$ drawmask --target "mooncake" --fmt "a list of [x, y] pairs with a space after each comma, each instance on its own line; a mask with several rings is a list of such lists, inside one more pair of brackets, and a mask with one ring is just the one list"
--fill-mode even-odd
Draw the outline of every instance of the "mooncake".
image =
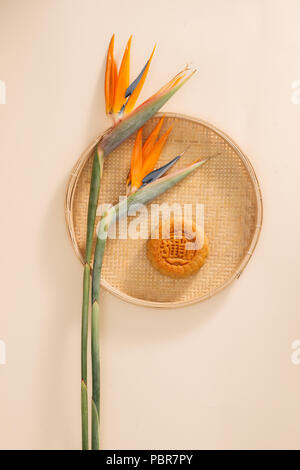
[[169, 223], [164, 223], [162, 217], [154, 232], [155, 238], [153, 238], [153, 232], [147, 243], [147, 255], [153, 266], [162, 274], [175, 278], [181, 278], [189, 276], [195, 273], [205, 264], [208, 254], [208, 239], [204, 232], [191, 220], [184, 220], [184, 218], [176, 218], [172, 217]]

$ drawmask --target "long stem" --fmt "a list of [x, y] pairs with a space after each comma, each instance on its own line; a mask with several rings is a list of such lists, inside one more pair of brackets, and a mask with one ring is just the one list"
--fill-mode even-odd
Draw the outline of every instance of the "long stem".
[[99, 304], [96, 300], [92, 306], [92, 373], [92, 450], [99, 450], [99, 434], [100, 414], [99, 416], [100, 408], [100, 365], [99, 342]]
[[104, 251], [106, 242], [107, 234], [111, 218], [104, 215], [100, 223], [100, 228], [104, 234], [103, 238], [97, 236], [94, 258], [92, 284], [92, 322], [91, 320], [92, 338], [91, 352], [92, 358], [92, 373], [93, 377], [92, 384], [93, 388], [92, 393], [92, 450], [99, 450], [99, 437], [100, 415], [100, 358], [99, 335], [99, 310], [100, 288], [101, 271], [102, 267]]
[[94, 154], [90, 191], [89, 199], [86, 243], [85, 260], [83, 282], [82, 320], [81, 335], [81, 411], [82, 433], [82, 450], [88, 450], [89, 446], [88, 441], [88, 401], [87, 378], [87, 348], [88, 326], [89, 299], [90, 289], [90, 267], [94, 227], [100, 188], [101, 177], [103, 170], [103, 151], [97, 147]]
[[87, 346], [88, 324], [89, 297], [90, 285], [90, 266], [87, 262], [84, 267], [83, 288], [82, 316], [81, 335], [81, 412], [82, 420], [81, 418], [82, 432], [82, 450], [88, 450], [88, 412], [87, 379]]

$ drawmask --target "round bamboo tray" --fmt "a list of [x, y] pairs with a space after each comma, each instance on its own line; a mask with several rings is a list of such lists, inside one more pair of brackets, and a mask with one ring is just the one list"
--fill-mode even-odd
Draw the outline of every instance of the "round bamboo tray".
[[[110, 292], [126, 301], [143, 306], [166, 308], [180, 307], [205, 300], [223, 289], [240, 276], [253, 253], [260, 234], [263, 214], [261, 193], [258, 181], [253, 168], [248, 158], [228, 136], [208, 123], [187, 116], [164, 112], [166, 116], [161, 133], [171, 124], [175, 125], [159, 160], [161, 166], [190, 145], [189, 149], [176, 165], [177, 168], [183, 167], [197, 159], [220, 154], [153, 202], [159, 204], [166, 202], [170, 205], [175, 203], [195, 205], [199, 203], [204, 205], [205, 231], [209, 239], [210, 250], [206, 264], [195, 274], [185, 279], [174, 279], [164, 276], [154, 269], [146, 255], [146, 239], [109, 239], [107, 243], [102, 272], [102, 286]], [[78, 160], [71, 174], [66, 194], [65, 211], [68, 232], [76, 254], [82, 262], [85, 244], [87, 212], [93, 150], [100, 136], [87, 149]], [[117, 203], [120, 195], [124, 195], [126, 178], [127, 177], [135, 134], [115, 150], [105, 161], [99, 203]], [[144, 139], [158, 120], [161, 113], [151, 119], [144, 127]]]

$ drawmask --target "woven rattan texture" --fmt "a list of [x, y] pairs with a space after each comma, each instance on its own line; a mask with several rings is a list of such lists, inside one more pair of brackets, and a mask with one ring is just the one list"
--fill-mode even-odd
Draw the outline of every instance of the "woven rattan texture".
[[[186, 279], [173, 279], [160, 274], [151, 264], [146, 255], [146, 239], [108, 239], [102, 274], [105, 285], [114, 293], [147, 302], [158, 302], [169, 306], [197, 301], [212, 295], [218, 291], [234, 277], [239, 275], [239, 268], [250, 255], [250, 250], [257, 233], [259, 223], [258, 214], [259, 197], [256, 178], [250, 164], [242, 158], [239, 150], [217, 131], [203, 123], [179, 116], [167, 115], [163, 127], [162, 132], [171, 124], [175, 125], [159, 160], [160, 166], [182, 151], [190, 143], [190, 148], [176, 165], [180, 168], [199, 158], [204, 158], [217, 153], [221, 153], [176, 186], [154, 201], [157, 205], [163, 202], [171, 203], [204, 204], [205, 230], [209, 240], [209, 255], [205, 265], [197, 273]], [[125, 192], [125, 182], [129, 167], [134, 135], [105, 159], [103, 178], [100, 195], [100, 203], [115, 203]], [[82, 254], [84, 251], [89, 188], [92, 158], [89, 158], [84, 166], [77, 182], [73, 189], [73, 197], [70, 216], [73, 224], [73, 242]], [[144, 130], [144, 139], [148, 135], [159, 117], [155, 117], [148, 122]]]

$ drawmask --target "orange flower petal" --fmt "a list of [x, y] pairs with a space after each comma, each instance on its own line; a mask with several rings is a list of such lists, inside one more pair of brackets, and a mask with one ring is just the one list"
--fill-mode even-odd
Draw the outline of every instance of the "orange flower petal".
[[[152, 149], [154, 145], [161, 128], [164, 120], [164, 115], [158, 122], [146, 140], [142, 148], [142, 160], [145, 161], [145, 160], [149, 154]], [[126, 186], [129, 186], [131, 183], [131, 170], [130, 168], [126, 181]]]
[[107, 54], [106, 68], [105, 77], [105, 96], [106, 114], [109, 114], [111, 112], [113, 103], [112, 98], [112, 96], [114, 92], [113, 78], [114, 72], [113, 73], [114, 55], [113, 57], [114, 51], [114, 39], [115, 35], [113, 33], [113, 35], [110, 42]]
[[126, 181], [126, 186], [128, 187], [131, 183], [131, 169], [130, 169], [127, 176]]
[[187, 72], [188, 68], [187, 67], [184, 69], [171, 79], [168, 83], [158, 90], [158, 92], [154, 95], [158, 95], [167, 91], [171, 89], [176, 86], [178, 82], [182, 80], [185, 76]]
[[141, 91], [148, 73], [151, 62], [156, 46], [157, 45], [155, 45], [146, 65], [144, 71], [140, 80], [128, 100], [125, 107], [125, 113], [129, 113], [134, 107], [139, 95]]
[[118, 114], [125, 102], [125, 94], [127, 89], [129, 85], [130, 61], [130, 52], [132, 36], [130, 37], [127, 44], [125, 50], [122, 60], [117, 80], [114, 99], [113, 111]]
[[111, 111], [113, 108], [114, 101], [115, 97], [115, 94], [118, 76], [116, 61], [113, 59], [112, 63], [111, 82], [111, 93], [110, 97], [111, 107]]
[[153, 147], [161, 129], [164, 119], [164, 115], [158, 122], [146, 140], [143, 146], [143, 160], [145, 161], [150, 152], [153, 148]]
[[142, 179], [151, 172], [154, 168], [157, 162], [163, 148], [165, 144], [172, 129], [173, 125], [171, 125], [168, 129], [157, 141], [154, 145], [152, 150], [149, 154], [147, 158], [143, 163], [142, 170]]
[[137, 134], [132, 154], [131, 163], [131, 182], [132, 190], [135, 190], [140, 187], [142, 179], [142, 136], [143, 128], [140, 128]]
[[171, 89], [175, 88], [177, 84], [181, 81], [182, 81], [182, 86], [196, 71], [197, 70], [193, 70], [190, 74], [190, 75], [186, 77], [186, 75], [190, 69], [187, 65], [185, 68], [174, 77], [165, 85], [162, 87], [154, 94], [135, 109], [135, 111], [140, 109], [148, 105], [149, 103], [158, 99], [163, 95], [167, 94]]

